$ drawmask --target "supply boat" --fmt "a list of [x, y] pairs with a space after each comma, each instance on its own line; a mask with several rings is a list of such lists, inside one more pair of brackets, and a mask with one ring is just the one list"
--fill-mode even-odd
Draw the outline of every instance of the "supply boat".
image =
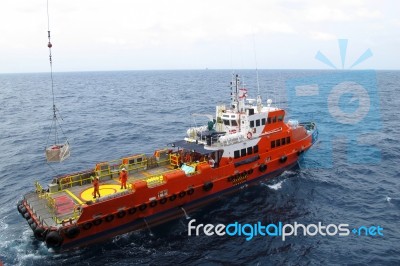
[[[34, 191], [27, 193], [17, 205], [17, 209], [26, 220], [33, 231], [34, 237], [55, 250], [65, 250], [86, 245], [131, 231], [147, 228], [176, 218], [213, 200], [217, 200], [219, 195], [234, 191], [249, 184], [254, 184], [258, 181], [275, 177], [296, 165], [302, 154], [310, 148], [318, 138], [318, 131], [315, 122], [300, 123], [295, 120], [285, 121], [285, 110], [272, 106], [272, 100], [267, 100], [265, 107], [259, 94], [255, 99], [247, 99], [248, 90], [243, 86], [238, 75], [233, 75], [231, 83], [231, 102], [229, 106], [217, 105], [215, 118], [210, 114], [207, 126], [189, 128], [184, 139], [173, 142], [151, 154], [136, 154], [112, 161], [98, 163], [92, 169], [55, 177], [46, 188], [36, 182]], [[94, 198], [92, 181], [95, 177], [99, 177], [99, 191], [102, 196]], [[119, 177], [122, 170], [128, 173], [127, 189], [121, 187]]]

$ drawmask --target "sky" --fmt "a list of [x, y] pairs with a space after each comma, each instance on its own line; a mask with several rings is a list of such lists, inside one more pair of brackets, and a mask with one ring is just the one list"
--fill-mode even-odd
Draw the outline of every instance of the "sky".
[[[400, 19], [399, 15], [400, 1], [326, 0], [196, 0], [112, 0], [49, 0], [49, 18], [52, 41], [53, 70], [57, 72], [72, 71], [144, 70], [175, 69], [333, 69], [315, 58], [319, 51], [338, 69], [348, 69], [365, 51], [370, 50], [371, 56], [352, 69], [400, 69]], [[2, 0], [0, 7], [0, 73], [49, 72], [47, 40], [47, 0]], [[342, 65], [338, 39], [347, 40], [345, 59]]]

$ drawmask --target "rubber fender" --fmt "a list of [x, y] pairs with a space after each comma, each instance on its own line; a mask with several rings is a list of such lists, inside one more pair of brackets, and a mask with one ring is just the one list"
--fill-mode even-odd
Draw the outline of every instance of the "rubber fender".
[[72, 239], [78, 236], [80, 232], [80, 230], [78, 226], [74, 226], [70, 227], [66, 230], [65, 235], [70, 239]]
[[50, 231], [46, 236], [45, 240], [48, 247], [58, 247], [62, 245], [63, 239], [60, 234], [56, 231]]

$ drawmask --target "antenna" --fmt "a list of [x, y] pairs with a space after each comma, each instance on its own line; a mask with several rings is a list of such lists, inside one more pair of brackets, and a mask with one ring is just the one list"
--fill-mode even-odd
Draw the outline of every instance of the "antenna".
[[258, 69], [256, 53], [255, 38], [254, 32], [253, 34], [253, 43], [254, 57], [256, 69], [256, 73], [257, 91], [257, 106], [258, 112], [260, 112], [262, 107], [262, 100], [260, 94], [259, 78]]

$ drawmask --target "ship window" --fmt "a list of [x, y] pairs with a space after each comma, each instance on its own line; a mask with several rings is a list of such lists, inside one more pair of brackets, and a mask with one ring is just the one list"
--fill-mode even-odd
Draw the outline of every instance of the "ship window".
[[277, 139], [276, 142], [276, 147], [279, 147], [280, 145], [280, 139]]
[[278, 121], [283, 121], [283, 115], [279, 115], [281, 116], [278, 116]]
[[266, 118], [262, 118], [261, 123], [263, 125], [267, 124], [266, 123]]
[[271, 117], [268, 117], [268, 124], [271, 124]]
[[257, 127], [260, 126], [260, 119], [257, 119], [256, 121], [256, 125]]
[[286, 137], [286, 141], [288, 145], [290, 142], [290, 137]]
[[254, 126], [254, 121], [250, 121], [250, 127], [253, 128]]
[[281, 139], [282, 145], [285, 145], [286, 143], [286, 139], [284, 138]]
[[246, 148], [242, 149], [241, 150], [241, 154], [242, 158], [244, 156], [246, 156]]
[[138, 163], [142, 162], [142, 159], [144, 158], [140, 157], [136, 159], [137, 164]]
[[229, 126], [230, 126], [230, 124], [229, 120], [225, 119], [223, 120], [224, 124], [224, 125]]
[[255, 145], [253, 148], [253, 152], [256, 153], [258, 153], [258, 145]]
[[235, 115], [231, 115], [231, 118], [235, 118]]
[[275, 140], [271, 141], [271, 149], [274, 148], [275, 148], [275, 141], [273, 141]]
[[234, 157], [235, 159], [240, 158], [240, 152], [241, 151], [237, 150], [235, 151], [234, 152]]
[[274, 116], [273, 119], [273, 123], [276, 123], [276, 116]]
[[231, 125], [234, 126], [238, 126], [237, 121], [235, 120], [231, 120]]
[[135, 164], [135, 160], [133, 159], [132, 159], [128, 161], [128, 164]]
[[247, 154], [250, 155], [252, 154], [252, 147], [248, 147], [247, 150]]

